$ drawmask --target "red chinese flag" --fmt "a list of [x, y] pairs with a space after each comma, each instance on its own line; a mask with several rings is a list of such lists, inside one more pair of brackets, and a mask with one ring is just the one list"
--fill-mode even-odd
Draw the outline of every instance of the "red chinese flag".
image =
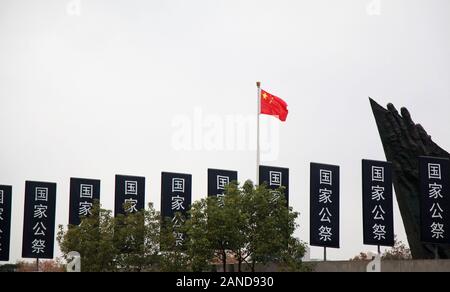
[[286, 119], [288, 114], [287, 103], [280, 98], [273, 95], [263, 90], [261, 90], [261, 114], [265, 114], [269, 115], [278, 116], [279, 119], [284, 122]]

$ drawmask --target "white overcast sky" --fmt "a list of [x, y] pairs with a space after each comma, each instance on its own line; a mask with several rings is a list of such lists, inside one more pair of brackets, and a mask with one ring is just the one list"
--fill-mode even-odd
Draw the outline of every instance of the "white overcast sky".
[[[68, 224], [69, 177], [97, 178], [102, 180], [102, 204], [111, 210], [114, 206], [114, 174], [144, 175], [147, 179], [146, 200], [160, 206], [160, 171], [184, 172], [193, 174], [193, 200], [206, 196], [206, 168], [238, 169], [240, 181], [255, 178], [255, 151], [210, 151], [201, 145], [199, 150], [176, 150], [172, 142], [179, 128], [172, 126], [182, 115], [196, 125], [195, 111], [220, 120], [227, 116], [255, 114], [256, 80], [262, 81], [265, 89], [283, 98], [290, 105], [288, 121], [280, 125], [278, 145], [280, 152], [276, 160], [265, 163], [290, 168], [291, 204], [300, 213], [298, 237], [309, 241], [309, 165], [311, 161], [341, 165], [341, 249], [329, 249], [329, 258], [345, 260], [361, 252], [375, 249], [362, 243], [361, 158], [386, 159], [369, 105], [368, 95], [384, 105], [389, 102], [409, 108], [415, 120], [421, 122], [442, 148], [450, 149], [448, 126], [450, 122], [450, 0], [380, 0], [380, 11], [366, 9], [373, 0], [151, 0], [81, 0], [80, 10], [66, 8], [74, 0], [0, 0], [0, 184], [13, 185], [13, 206], [11, 260], [20, 259], [21, 251], [25, 179], [58, 182], [56, 224]], [[395, 199], [395, 232], [402, 240], [406, 239]], [[312, 258], [322, 257], [322, 249], [312, 247]]]

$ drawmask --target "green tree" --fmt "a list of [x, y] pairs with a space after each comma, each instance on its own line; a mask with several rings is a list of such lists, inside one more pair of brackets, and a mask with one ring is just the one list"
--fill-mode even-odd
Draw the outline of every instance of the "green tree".
[[[192, 271], [191, 261], [186, 251], [186, 246], [177, 244], [177, 239], [176, 234], [185, 232], [184, 226], [175, 226], [170, 218], [164, 218], [161, 225], [160, 240], [160, 272], [187, 272]], [[177, 213], [176, 216], [179, 216], [180, 220], [185, 220], [181, 214]]]
[[403, 242], [398, 240], [397, 236], [395, 236], [394, 241], [394, 245], [392, 248], [385, 251], [382, 256], [382, 260], [408, 260], [412, 259], [411, 251], [410, 250]]
[[[385, 250], [381, 257], [382, 260], [408, 260], [412, 259], [411, 251], [410, 250], [406, 245], [406, 244], [399, 240], [398, 241], [397, 235], [395, 235], [394, 240], [394, 246], [389, 249]], [[349, 260], [352, 261], [369, 261], [373, 258], [369, 258], [368, 254], [364, 252], [360, 252], [360, 254]]]
[[306, 243], [302, 242], [298, 238], [290, 237], [289, 242], [287, 249], [284, 249], [281, 254], [281, 271], [292, 272], [309, 272], [313, 271], [313, 266], [310, 264], [306, 264], [301, 261], [306, 251]]
[[6, 264], [4, 265], [0, 265], [0, 273], [3, 272], [16, 272], [17, 268], [18, 270], [18, 265], [16, 264]]
[[[255, 187], [249, 180], [241, 187], [235, 182], [226, 187], [224, 198], [211, 197], [193, 203], [186, 219], [179, 213], [176, 227], [170, 218], [161, 218], [151, 205], [145, 210], [130, 214], [122, 215], [113, 218], [110, 211], [102, 210], [97, 202], [88, 218], [82, 218], [80, 226], [69, 226], [67, 232], [60, 226], [57, 238], [65, 259], [70, 251], [79, 251], [82, 261], [82, 271], [92, 272], [101, 271], [168, 271], [172, 272], [207, 271], [214, 268], [214, 263], [218, 260], [222, 263], [225, 272], [228, 260], [233, 257], [238, 263], [240, 272], [244, 263], [254, 272], [256, 264], [277, 263], [285, 269], [298, 271], [304, 268], [301, 259], [305, 251], [305, 244], [292, 236], [297, 226], [295, 221], [299, 214], [287, 208], [282, 189], [275, 192], [270, 190], [264, 185]], [[183, 234], [185, 238], [181, 246], [178, 234]]]
[[225, 189], [226, 196], [220, 199], [216, 197], [209, 197], [196, 202], [192, 205], [189, 212], [190, 216], [185, 225], [187, 236], [186, 247], [194, 270], [204, 270], [209, 268], [214, 259], [219, 259], [222, 263], [224, 272], [226, 271], [227, 259], [232, 251], [243, 240], [240, 236], [245, 223], [242, 217], [242, 210], [240, 204], [242, 198], [236, 183], [232, 183]]
[[[115, 261], [120, 270], [128, 272], [156, 271], [159, 260], [160, 221], [160, 214], [154, 209], [152, 204], [149, 204], [147, 210], [141, 210], [137, 212], [126, 214], [120, 214], [115, 218], [114, 243], [116, 250], [119, 252], [116, 257]], [[124, 206], [126, 211], [128, 206]]]
[[59, 230], [57, 238], [65, 259], [67, 260], [67, 254], [71, 251], [76, 251], [80, 253], [82, 261], [81, 266], [82, 271], [87, 272], [132, 271], [157, 271], [160, 258], [159, 252], [160, 236], [160, 214], [154, 210], [153, 205], [149, 205], [147, 210], [143, 210], [134, 213], [112, 217], [111, 211], [101, 209], [97, 202], [93, 207], [91, 216], [82, 219], [80, 225], [76, 226], [69, 226], [67, 231], [64, 230], [63, 226], [59, 226]]
[[254, 272], [257, 263], [264, 264], [272, 262], [283, 264], [288, 264], [292, 267], [296, 265], [301, 265], [301, 259], [305, 250], [303, 243], [295, 240], [292, 236], [297, 226], [295, 221], [299, 214], [288, 208], [281, 189], [276, 192], [271, 191], [264, 185], [255, 187], [252, 182], [248, 181], [240, 188], [237, 183], [232, 183], [226, 188], [223, 199], [212, 198], [204, 199], [193, 204], [190, 213], [190, 217], [187, 221], [185, 226], [188, 239], [186, 246], [191, 264], [195, 263], [198, 270], [206, 267], [206, 263], [212, 263], [216, 257], [220, 259], [226, 272], [227, 257], [234, 257], [238, 263], [238, 269], [242, 272], [242, 264], [247, 263]]
[[186, 253], [189, 259], [191, 270], [197, 272], [208, 270], [215, 253], [214, 241], [211, 236], [212, 235], [209, 231], [210, 222], [208, 225], [208, 218], [207, 209], [209, 205], [208, 202], [211, 199], [203, 199], [193, 203], [190, 210], [190, 219], [186, 223], [183, 229], [187, 235], [185, 243], [185, 247]]
[[87, 272], [101, 272], [116, 271], [116, 265], [114, 261], [117, 254], [117, 249], [113, 242], [114, 226], [114, 219], [111, 215], [111, 211], [101, 209], [98, 201], [93, 207], [91, 216], [82, 219], [80, 225], [76, 226], [69, 226], [66, 232], [61, 224], [58, 230], [57, 239], [64, 257], [67, 261], [67, 254], [72, 251], [76, 251], [80, 253], [82, 260], [82, 271]]
[[287, 204], [284, 194], [284, 189], [280, 188], [275, 192], [269, 189], [264, 185], [254, 187], [249, 180], [243, 187], [243, 205], [248, 220], [245, 234], [247, 245], [245, 249], [247, 254], [251, 260], [251, 270], [255, 272], [255, 267], [256, 263], [266, 264], [272, 262], [281, 262], [282, 258], [288, 256], [289, 245], [291, 238], [297, 227], [296, 220], [299, 214], [286, 206]]
[[245, 194], [253, 189], [251, 182], [246, 182], [242, 188], [239, 188], [237, 184], [230, 185], [225, 191], [224, 206], [226, 206], [225, 213], [227, 217], [230, 221], [229, 224], [233, 229], [230, 230], [229, 238], [231, 239], [229, 246], [232, 256], [238, 261], [238, 271], [241, 272], [243, 263], [246, 263], [251, 256], [251, 253], [248, 233], [250, 230], [250, 223], [251, 213], [248, 212], [248, 207], [244, 204], [248, 203]]

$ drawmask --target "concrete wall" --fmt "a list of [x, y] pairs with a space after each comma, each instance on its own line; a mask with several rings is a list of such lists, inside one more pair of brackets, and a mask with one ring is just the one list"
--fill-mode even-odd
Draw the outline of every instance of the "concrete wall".
[[[381, 271], [384, 272], [450, 272], [450, 260], [404, 260], [400, 261], [381, 261]], [[368, 262], [358, 261], [339, 261], [333, 262], [317, 262], [313, 263], [315, 272], [365, 272]]]
[[[397, 261], [381, 261], [381, 271], [384, 272], [450, 272], [450, 260], [401, 260]], [[318, 261], [316, 262], [309, 262], [305, 264], [311, 265], [315, 272], [366, 272], [366, 268], [369, 262], [370, 261], [330, 261], [324, 262]], [[280, 271], [278, 265], [270, 264], [265, 266], [257, 265], [256, 268], [256, 272], [276, 272]], [[237, 265], [227, 265], [227, 272], [237, 272], [238, 268]], [[248, 266], [243, 265], [243, 272], [249, 272]], [[222, 267], [218, 265], [217, 269], [218, 273], [222, 271]]]

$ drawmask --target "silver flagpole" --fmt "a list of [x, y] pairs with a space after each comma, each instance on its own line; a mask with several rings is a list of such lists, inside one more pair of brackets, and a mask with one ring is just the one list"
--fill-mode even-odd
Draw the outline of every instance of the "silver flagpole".
[[261, 82], [257, 82], [257, 148], [256, 152], [257, 150], [256, 156], [257, 154], [256, 161], [256, 180], [255, 185], [260, 183], [259, 182], [259, 176], [260, 156], [260, 122], [261, 102]]

